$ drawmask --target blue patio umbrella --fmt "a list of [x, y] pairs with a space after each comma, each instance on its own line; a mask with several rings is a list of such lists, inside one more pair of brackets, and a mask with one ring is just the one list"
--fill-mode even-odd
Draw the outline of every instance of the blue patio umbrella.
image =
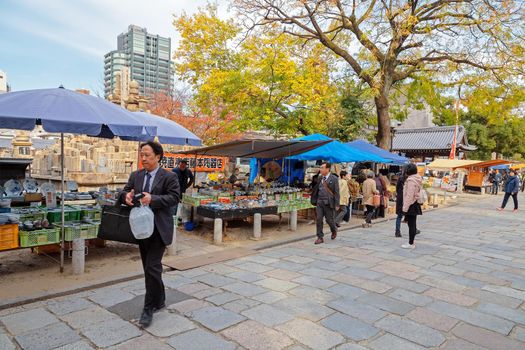
[[[148, 124], [132, 113], [104, 99], [61, 88], [29, 90], [0, 94], [0, 126], [3, 128], [25, 130], [33, 130], [36, 125], [42, 125], [44, 130], [50, 132], [61, 133], [61, 190], [64, 194], [64, 133], [85, 134], [91, 136], [111, 138], [115, 136], [125, 137], [156, 136], [157, 127]], [[64, 231], [62, 226], [61, 243], [61, 254], [60, 271], [63, 272], [64, 254]], [[62, 224], [64, 224], [64, 200], [62, 200]]]
[[[201, 146], [202, 144], [202, 140], [190, 131], [174, 121], [155, 115], [143, 112], [134, 112], [133, 114], [140, 120], [157, 127], [157, 136], [160, 143], [165, 144]], [[127, 137], [121, 137], [125, 140], [142, 141], [149, 141], [154, 139], [154, 136], [144, 135], [139, 136]]]
[[[333, 141], [310, 151], [290, 157], [288, 159], [307, 160], [323, 160], [335, 163], [366, 161], [381, 162], [389, 162], [381, 157], [371, 153], [359, 150], [333, 139]], [[314, 134], [295, 139], [294, 140], [314, 141], [325, 140], [332, 140], [328, 137], [321, 134]]]
[[126, 136], [130, 137], [137, 136], [155, 136], [157, 131], [156, 127], [152, 125], [146, 125], [139, 117], [119, 106], [104, 99], [61, 88], [53, 88], [49, 89], [41, 89], [12, 92], [0, 95], [0, 125], [5, 129], [33, 130], [36, 125], [41, 125], [46, 132], [83, 134], [100, 137]]

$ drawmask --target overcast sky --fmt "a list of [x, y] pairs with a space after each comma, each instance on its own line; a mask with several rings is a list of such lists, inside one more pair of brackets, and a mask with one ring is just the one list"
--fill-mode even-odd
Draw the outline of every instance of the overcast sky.
[[[129, 24], [133, 24], [147, 28], [148, 32], [172, 38], [172, 48], [176, 48], [178, 36], [172, 24], [174, 14], [180, 14], [184, 11], [190, 14], [207, 4], [206, 0], [45, 0], [0, 0], [0, 70], [6, 72], [8, 82], [14, 90], [57, 87], [61, 84], [70, 89], [84, 88], [99, 92], [103, 90], [103, 55], [116, 48], [118, 34], [126, 31]], [[219, 14], [223, 17], [229, 16], [227, 2], [223, 0], [219, 0]]]

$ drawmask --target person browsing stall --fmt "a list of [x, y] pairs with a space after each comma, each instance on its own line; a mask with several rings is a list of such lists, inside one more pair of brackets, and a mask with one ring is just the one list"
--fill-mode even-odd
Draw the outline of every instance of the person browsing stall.
[[154, 230], [152, 235], [146, 239], [138, 240], [139, 247], [145, 278], [146, 291], [143, 310], [138, 323], [145, 328], [151, 325], [153, 318], [153, 313], [165, 308], [165, 290], [162, 278], [162, 266], [161, 261], [166, 247], [172, 243], [174, 230], [172, 208], [178, 204], [180, 199], [180, 188], [176, 174], [160, 167], [159, 163], [163, 157], [163, 148], [159, 143], [151, 141], [140, 145], [140, 159], [143, 165], [143, 169], [132, 172], [126, 185], [120, 195], [122, 200], [129, 206], [137, 205], [136, 195], [142, 194], [140, 201], [142, 205], [149, 205], [154, 214]]

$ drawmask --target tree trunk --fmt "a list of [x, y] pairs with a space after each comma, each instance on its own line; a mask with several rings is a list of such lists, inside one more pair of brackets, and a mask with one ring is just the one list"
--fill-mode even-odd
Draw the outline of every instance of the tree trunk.
[[379, 147], [386, 150], [391, 150], [392, 142], [391, 137], [391, 129], [389, 111], [389, 102], [387, 97], [382, 94], [374, 98], [375, 103], [376, 107], [378, 124], [378, 130], [376, 140]]

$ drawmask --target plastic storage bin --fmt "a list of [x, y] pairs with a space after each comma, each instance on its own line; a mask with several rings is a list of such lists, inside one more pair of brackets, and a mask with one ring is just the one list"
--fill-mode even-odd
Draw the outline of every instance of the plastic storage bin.
[[44, 229], [32, 231], [19, 231], [20, 243], [20, 247], [30, 247], [50, 244], [59, 243], [60, 239], [59, 228], [51, 228], [49, 229]]
[[0, 250], [4, 250], [16, 248], [19, 246], [18, 237], [19, 233], [19, 229], [18, 224], [6, 224], [4, 225], [0, 225]]

